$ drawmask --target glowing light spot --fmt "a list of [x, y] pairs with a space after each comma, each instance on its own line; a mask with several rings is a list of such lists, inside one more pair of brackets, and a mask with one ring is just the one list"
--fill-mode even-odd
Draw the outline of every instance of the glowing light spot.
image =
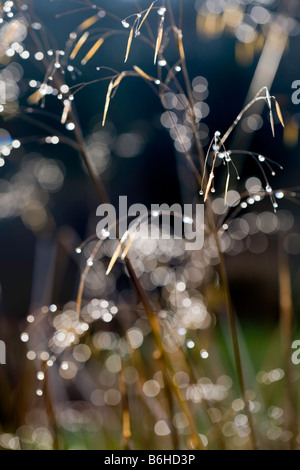
[[155, 423], [154, 430], [155, 434], [159, 436], [166, 436], [170, 434], [171, 432], [171, 431], [166, 421], [162, 420], [159, 421]]
[[28, 333], [24, 332], [20, 335], [20, 337], [21, 341], [25, 343], [28, 342], [29, 338], [29, 337]]
[[37, 379], [40, 381], [44, 380], [45, 376], [44, 377], [44, 372], [40, 371], [38, 372], [37, 373]]
[[206, 359], [209, 357], [209, 353], [204, 349], [203, 348], [200, 352], [200, 354], [201, 358]]

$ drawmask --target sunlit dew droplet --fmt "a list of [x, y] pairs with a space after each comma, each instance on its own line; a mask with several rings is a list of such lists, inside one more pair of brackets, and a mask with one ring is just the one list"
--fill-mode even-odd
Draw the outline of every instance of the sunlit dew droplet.
[[278, 199], [282, 199], [284, 197], [284, 193], [280, 191], [275, 193], [275, 197]]
[[143, 393], [148, 397], [154, 397], [158, 395], [160, 391], [160, 386], [158, 382], [154, 380], [149, 380], [145, 382], [143, 386]]
[[199, 193], [200, 197], [201, 196], [204, 194], [203, 190], [200, 190]]
[[25, 51], [27, 50], [23, 51], [20, 55], [21, 58], [25, 60], [29, 58], [30, 56], [30, 55], [29, 51]]
[[49, 309], [52, 313], [57, 311], [57, 306], [55, 304], [51, 304], [49, 308]]
[[101, 317], [104, 322], [108, 323], [112, 321], [113, 315], [112, 317], [111, 313], [108, 312], [106, 313]]
[[69, 86], [65, 84], [61, 86], [60, 89], [61, 93], [65, 94], [69, 92]]
[[36, 60], [39, 61], [43, 60], [44, 56], [45, 55], [41, 52], [37, 52], [34, 57], [35, 57]]
[[21, 341], [25, 343], [28, 342], [29, 338], [29, 337], [28, 333], [24, 332], [22, 333], [21, 333], [20, 337]]
[[15, 53], [15, 50], [11, 48], [7, 49], [5, 53], [7, 55], [5, 56], [12, 57], [13, 57]]
[[10, 155], [10, 151], [9, 147], [5, 146], [2, 146], [0, 152], [1, 150], [1, 154], [5, 156], [9, 156]]
[[162, 67], [166, 66], [167, 63], [166, 60], [162, 59], [158, 61], [158, 65]]
[[246, 202], [242, 202], [240, 205], [241, 208], [243, 209], [247, 208], [247, 203]]
[[187, 216], [184, 216], [183, 218], [183, 222], [186, 224], [193, 224], [193, 219]]
[[57, 136], [53, 136], [51, 139], [51, 143], [55, 145], [57, 145], [59, 142], [59, 137]]
[[187, 331], [186, 330], [185, 328], [179, 328], [177, 331], [178, 335], [183, 336], [185, 335]]
[[37, 374], [37, 379], [40, 381], [44, 380], [45, 376], [44, 377], [44, 372], [40, 371], [38, 371]]
[[193, 349], [195, 345], [194, 341], [190, 340], [189, 339], [186, 343], [186, 347], [189, 349]]
[[211, 188], [211, 193], [215, 193], [215, 188]]
[[5, 161], [1, 156], [0, 158], [0, 167], [3, 167], [5, 165]]
[[278, 208], [278, 203], [274, 202], [273, 205], [274, 210], [275, 209]]
[[36, 395], [40, 397], [43, 395], [43, 391], [41, 389], [37, 389], [36, 391]]
[[36, 357], [36, 353], [33, 351], [28, 351], [26, 356], [28, 360], [34, 360]]
[[81, 248], [77, 247], [75, 250], [77, 254], [80, 254], [82, 252]]
[[69, 122], [65, 124], [67, 125], [65, 126], [68, 131], [73, 131], [75, 128], [75, 124], [73, 122]]
[[15, 139], [15, 140], [12, 141], [12, 146], [14, 149], [18, 149], [21, 145], [20, 141]]
[[154, 427], [155, 434], [159, 436], [165, 436], [170, 434], [171, 432], [169, 427], [166, 421], [162, 420], [161, 420], [157, 422]]
[[33, 22], [35, 23], [31, 23], [33, 24], [31, 25], [34, 30], [40, 30], [41, 28], [41, 24], [38, 22]]
[[179, 292], [184, 292], [186, 288], [186, 284], [185, 283], [181, 281], [182, 282], [178, 282], [176, 286], [176, 290]]
[[35, 319], [33, 315], [28, 315], [27, 318], [27, 322], [29, 323], [33, 323]]
[[156, 80], [155, 81], [154, 83], [157, 85], [160, 85], [161, 81], [158, 79]]
[[201, 358], [206, 359], [209, 357], [209, 353], [204, 349], [203, 348], [200, 352], [200, 354]]
[[270, 185], [267, 185], [265, 189], [267, 191], [265, 192], [271, 193], [272, 191], [272, 189]]
[[247, 199], [247, 204], [252, 205], [253, 205], [255, 201], [254, 198], [250, 197]]
[[122, 23], [123, 27], [127, 29], [128, 27], [129, 29], [130, 24], [125, 20], [123, 20]]
[[265, 161], [265, 157], [262, 155], [260, 155], [259, 154], [258, 159], [260, 162], [264, 162]]
[[108, 230], [102, 229], [101, 234], [102, 237], [104, 238], [108, 238], [110, 236], [110, 232]]
[[160, 7], [162, 8], [159, 8], [157, 12], [159, 14], [157, 15], [163, 16], [165, 14], [166, 10], [166, 8], [164, 7]]

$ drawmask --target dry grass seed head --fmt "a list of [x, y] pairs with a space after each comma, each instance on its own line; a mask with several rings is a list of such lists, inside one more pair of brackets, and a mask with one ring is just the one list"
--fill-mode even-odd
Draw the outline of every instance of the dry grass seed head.
[[79, 51], [83, 45], [86, 41], [89, 35], [89, 32], [85, 32], [80, 38], [75, 45], [73, 50], [70, 55], [70, 59], [74, 60]]
[[100, 37], [88, 52], [83, 59], [82, 58], [81, 64], [84, 65], [91, 59], [102, 45], [104, 41], [104, 37]]
[[104, 126], [106, 121], [107, 114], [109, 107], [111, 95], [111, 93], [113, 89], [113, 80], [111, 80], [108, 87], [105, 104], [103, 118], [102, 122], [102, 126]]
[[132, 43], [134, 31], [134, 26], [133, 26], [130, 31], [129, 38], [128, 37], [127, 47], [126, 51], [125, 58], [124, 62], [126, 63], [128, 59]]
[[163, 15], [160, 20], [157, 37], [155, 49], [154, 60], [154, 64], [156, 64], [158, 54], [161, 46], [163, 35], [163, 29], [164, 21], [165, 17]]

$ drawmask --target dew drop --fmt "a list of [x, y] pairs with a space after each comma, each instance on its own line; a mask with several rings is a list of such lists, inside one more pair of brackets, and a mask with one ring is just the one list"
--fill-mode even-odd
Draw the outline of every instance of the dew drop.
[[265, 192], [271, 193], [272, 191], [272, 189], [270, 185], [268, 184], [265, 189], [267, 191]]

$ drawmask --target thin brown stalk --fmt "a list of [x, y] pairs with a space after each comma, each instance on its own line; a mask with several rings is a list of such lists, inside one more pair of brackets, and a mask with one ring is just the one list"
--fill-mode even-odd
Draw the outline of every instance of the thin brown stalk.
[[42, 363], [42, 372], [44, 373], [43, 390], [43, 394], [47, 416], [48, 418], [49, 426], [53, 433], [53, 450], [59, 450], [60, 446], [59, 447], [58, 426], [53, 405], [49, 390], [48, 383], [48, 368], [47, 364], [44, 360]]
[[129, 402], [128, 391], [123, 368], [122, 366], [120, 373], [120, 384], [122, 411], [122, 434], [121, 445], [123, 450], [129, 450], [132, 448], [131, 443], [131, 438], [132, 434], [131, 429], [131, 424], [130, 413]]

